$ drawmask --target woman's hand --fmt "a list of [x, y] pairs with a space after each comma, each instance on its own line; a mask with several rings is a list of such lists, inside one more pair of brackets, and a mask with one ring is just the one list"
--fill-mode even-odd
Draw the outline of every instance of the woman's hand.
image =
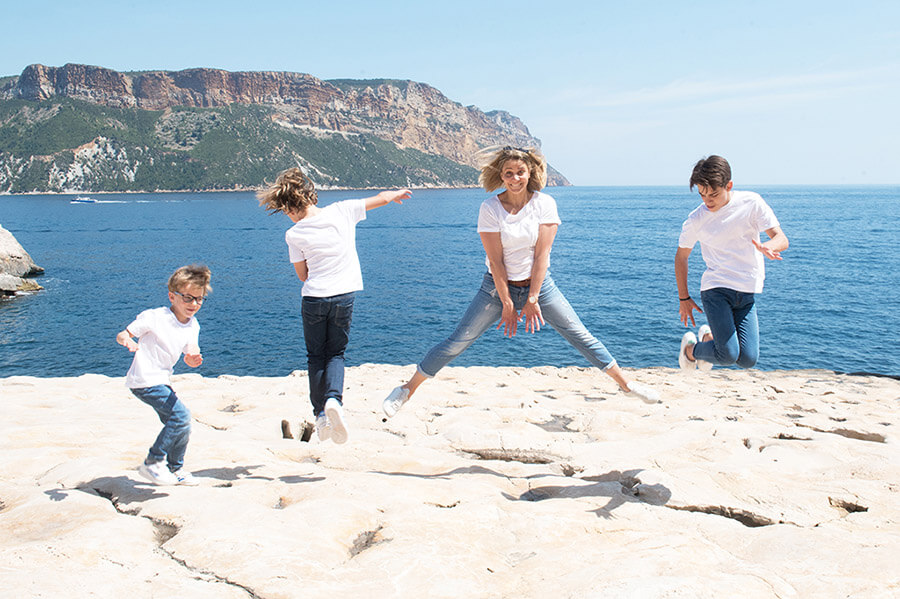
[[520, 314], [520, 320], [525, 320], [526, 332], [534, 333], [540, 330], [541, 325], [545, 324], [539, 304], [535, 302], [536, 303], [527, 302]]
[[516, 335], [518, 323], [520, 320], [519, 314], [515, 310], [514, 305], [511, 299], [503, 302], [503, 307], [501, 319], [496, 328], [499, 329], [502, 327], [504, 328], [504, 336], [512, 337]]

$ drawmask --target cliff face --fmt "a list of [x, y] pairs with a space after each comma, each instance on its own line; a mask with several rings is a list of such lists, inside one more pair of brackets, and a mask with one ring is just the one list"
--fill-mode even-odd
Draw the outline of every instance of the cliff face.
[[[409, 81], [383, 80], [364, 81], [348, 80], [323, 81], [307, 74], [279, 72], [232, 72], [202, 68], [173, 72], [165, 71], [127, 74], [100, 67], [74, 64], [56, 68], [36, 64], [27, 67], [17, 79], [0, 90], [0, 98], [39, 101], [67, 98], [107, 107], [158, 111], [186, 108], [220, 108], [238, 104], [270, 107], [273, 124], [293, 131], [304, 130], [308, 135], [334, 134], [374, 136], [397, 145], [446, 158], [458, 164], [475, 167], [475, 153], [482, 148], [495, 145], [540, 146], [540, 141], [532, 136], [522, 121], [504, 111], [484, 112], [473, 106], [464, 106], [450, 100], [438, 90], [426, 84]], [[551, 170], [551, 184], [569, 184], [563, 176]]]

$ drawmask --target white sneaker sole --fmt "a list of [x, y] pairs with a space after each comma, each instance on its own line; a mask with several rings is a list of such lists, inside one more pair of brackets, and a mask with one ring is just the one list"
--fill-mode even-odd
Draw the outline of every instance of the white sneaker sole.
[[680, 346], [679, 361], [679, 365], [682, 370], [691, 371], [696, 370], [698, 362], [689, 360], [686, 355], [685, 350], [688, 345], [695, 345], [697, 341], [696, 336], [693, 332], [689, 331], [683, 335]]
[[[711, 334], [711, 330], [709, 325], [705, 324], [700, 327], [698, 331], [697, 336], [698, 343], [703, 341], [704, 336], [707, 334]], [[710, 362], [702, 360], [697, 360], [697, 369], [701, 371], [708, 371], [713, 368], [713, 364]]]
[[339, 445], [347, 442], [348, 438], [348, 431], [343, 420], [342, 406], [336, 400], [331, 399], [326, 402], [325, 412], [330, 424], [332, 441]]

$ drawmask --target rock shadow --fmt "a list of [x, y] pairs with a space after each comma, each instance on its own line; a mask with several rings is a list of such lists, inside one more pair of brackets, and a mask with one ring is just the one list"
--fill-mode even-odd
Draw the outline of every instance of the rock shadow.
[[210, 478], [231, 482], [240, 479], [244, 479], [275, 480], [270, 477], [259, 476], [252, 474], [253, 470], [264, 467], [261, 465], [254, 465], [252, 466], [246, 466], [228, 467], [204, 469], [192, 472], [195, 477]]
[[325, 477], [318, 476], [314, 477], [309, 477], [297, 475], [288, 475], [279, 477], [278, 480], [284, 483], [289, 484], [294, 484], [307, 483], [318, 482], [326, 480]]
[[662, 506], [668, 502], [672, 495], [670, 490], [662, 484], [644, 485], [637, 476], [642, 470], [636, 469], [623, 472], [615, 470], [598, 476], [585, 477], [576, 479], [594, 484], [550, 485], [531, 488], [517, 497], [504, 493], [503, 496], [510, 501], [526, 501], [533, 502], [559, 498], [574, 499], [588, 497], [605, 497], [610, 498], [605, 505], [592, 511], [599, 517], [612, 518], [612, 511], [626, 503], [633, 502], [647, 503], [651, 505]]

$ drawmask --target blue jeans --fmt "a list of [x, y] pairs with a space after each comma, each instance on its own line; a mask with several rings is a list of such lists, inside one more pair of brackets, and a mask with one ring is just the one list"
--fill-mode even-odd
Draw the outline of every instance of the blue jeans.
[[713, 341], [697, 343], [694, 347], [694, 358], [722, 366], [735, 364], [743, 368], [751, 368], [756, 364], [759, 356], [759, 332], [754, 293], [745, 293], [726, 288], [713, 288], [701, 292], [701, 298], [705, 314], [713, 336]]
[[[464, 351], [490, 327], [498, 321], [502, 314], [502, 305], [491, 274], [487, 272], [481, 286], [456, 329], [448, 338], [431, 349], [418, 366], [419, 372], [430, 378]], [[615, 361], [603, 344], [587, 330], [548, 273], [541, 288], [538, 300], [544, 320], [556, 330], [593, 365], [605, 370], [615, 365]], [[528, 299], [529, 287], [507, 286], [516, 311], [520, 311]]]
[[349, 340], [355, 292], [328, 297], [303, 297], [301, 307], [304, 335], [307, 351], [310, 395], [314, 416], [324, 413], [324, 404], [328, 398], [334, 398], [342, 402], [344, 371], [344, 353]]
[[191, 414], [184, 404], [180, 401], [172, 388], [166, 384], [143, 388], [134, 388], [130, 391], [142, 401], [154, 409], [164, 426], [150, 449], [145, 462], [147, 464], [168, 460], [168, 468], [174, 472], [182, 467], [191, 429]]

